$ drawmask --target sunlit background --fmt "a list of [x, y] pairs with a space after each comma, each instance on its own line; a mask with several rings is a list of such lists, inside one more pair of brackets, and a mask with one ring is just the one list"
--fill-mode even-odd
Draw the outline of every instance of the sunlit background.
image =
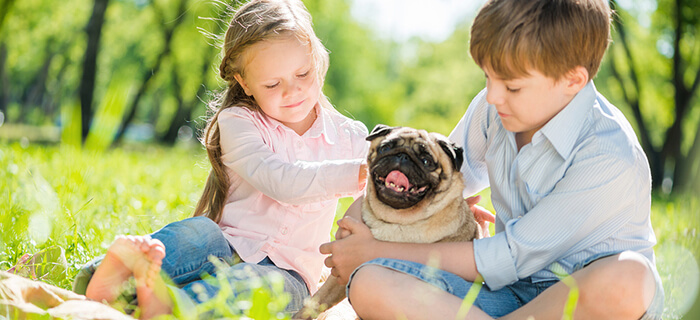
[[[206, 104], [223, 87], [218, 75], [220, 37], [229, 18], [226, 13], [227, 1], [221, 0], [0, 0], [0, 270], [9, 269], [24, 253], [55, 252], [66, 265], [41, 280], [69, 289], [78, 266], [102, 252], [117, 233], [141, 234], [154, 231], [166, 223], [191, 215], [209, 168], [197, 137], [204, 123]], [[654, 180], [652, 218], [659, 243], [655, 250], [666, 293], [665, 319], [700, 319], [698, 298], [700, 242], [697, 233], [700, 222], [700, 101], [697, 96], [700, 84], [700, 0], [610, 0], [617, 12], [613, 25], [612, 42], [595, 82], [598, 89], [629, 118], [650, 161]], [[332, 55], [324, 90], [338, 110], [372, 128], [375, 124], [406, 125], [449, 134], [470, 101], [484, 86], [483, 74], [468, 55], [469, 26], [482, 1], [434, 0], [303, 0], [313, 17], [315, 30]]]

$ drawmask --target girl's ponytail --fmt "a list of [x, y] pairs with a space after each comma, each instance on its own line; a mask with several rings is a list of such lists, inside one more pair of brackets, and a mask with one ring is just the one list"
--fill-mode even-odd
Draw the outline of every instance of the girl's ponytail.
[[221, 158], [220, 136], [217, 122], [220, 111], [225, 108], [222, 108], [210, 119], [205, 132], [204, 142], [212, 168], [207, 179], [203, 193], [198, 203], [194, 212], [194, 216], [199, 216], [204, 215], [208, 217], [216, 223], [220, 221], [227, 195], [229, 186], [229, 180], [224, 168]]

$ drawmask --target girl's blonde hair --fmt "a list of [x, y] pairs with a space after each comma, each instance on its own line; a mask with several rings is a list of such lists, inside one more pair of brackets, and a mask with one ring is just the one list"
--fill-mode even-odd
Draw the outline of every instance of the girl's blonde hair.
[[[301, 0], [252, 0], [241, 6], [235, 13], [225, 34], [223, 46], [223, 57], [220, 67], [220, 75], [227, 83], [227, 88], [220, 96], [208, 105], [214, 115], [208, 119], [202, 139], [212, 166], [202, 195], [195, 209], [194, 216], [205, 215], [218, 223], [221, 219], [222, 212], [225, 205], [230, 183], [224, 166], [221, 160], [220, 133], [217, 122], [220, 112], [230, 107], [245, 107], [255, 111], [261, 112], [253, 97], [246, 95], [243, 89], [234, 77], [237, 73], [244, 77], [245, 53], [247, 48], [261, 41], [294, 37], [309, 45], [319, 83], [321, 87], [329, 66], [329, 53], [317, 37], [312, 27], [311, 16]], [[323, 107], [334, 110], [327, 97], [321, 93], [319, 102]]]

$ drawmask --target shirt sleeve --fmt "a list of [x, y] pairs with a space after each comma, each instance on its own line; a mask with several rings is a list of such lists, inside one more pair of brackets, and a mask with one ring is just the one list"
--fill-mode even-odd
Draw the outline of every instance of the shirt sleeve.
[[224, 164], [257, 189], [271, 198], [283, 203], [294, 205], [302, 205], [320, 201], [333, 200], [341, 197], [355, 195], [359, 189], [359, 168], [363, 160], [362, 158], [341, 160], [307, 161], [289, 162], [265, 144], [264, 137], [260, 129], [251, 120], [232, 112], [221, 112], [218, 121], [221, 141], [222, 160]]
[[475, 240], [474, 247], [477, 269], [492, 290], [497, 290], [547, 267], [559, 259], [589, 247], [613, 235], [637, 214], [649, 214], [640, 207], [645, 202], [641, 197], [648, 196], [650, 185], [642, 182], [648, 181], [637, 162], [622, 159], [613, 154], [601, 154], [583, 159], [575, 160], [550, 194], [545, 196], [525, 215], [507, 221], [503, 232], [497, 234], [492, 237]]
[[[355, 126], [352, 126], [356, 129], [352, 131], [351, 138], [353, 146], [353, 158], [363, 159], [361, 163], [366, 163], [366, 160], [369, 150], [370, 143], [366, 139], [369, 133], [367, 128], [363, 123], [358, 121], [354, 121]], [[364, 187], [359, 190], [354, 194], [350, 195], [354, 200], [363, 195], [366, 188], [366, 184], [360, 184]], [[359, 172], [359, 167], [357, 168], [358, 172]]]
[[490, 122], [488, 111], [488, 104], [485, 98], [487, 89], [483, 89], [471, 102], [464, 115], [449, 136], [450, 140], [463, 147], [465, 160], [460, 171], [463, 175], [465, 179], [465, 188], [463, 194], [466, 197], [473, 195], [489, 186], [488, 173], [485, 159], [485, 155], [487, 150], [487, 132]]

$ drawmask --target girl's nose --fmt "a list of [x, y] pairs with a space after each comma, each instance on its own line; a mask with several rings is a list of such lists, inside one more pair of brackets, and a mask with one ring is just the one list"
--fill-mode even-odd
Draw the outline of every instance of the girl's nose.
[[301, 83], [298, 81], [290, 81], [292, 82], [288, 82], [285, 88], [283, 95], [285, 97], [292, 96], [301, 91]]

